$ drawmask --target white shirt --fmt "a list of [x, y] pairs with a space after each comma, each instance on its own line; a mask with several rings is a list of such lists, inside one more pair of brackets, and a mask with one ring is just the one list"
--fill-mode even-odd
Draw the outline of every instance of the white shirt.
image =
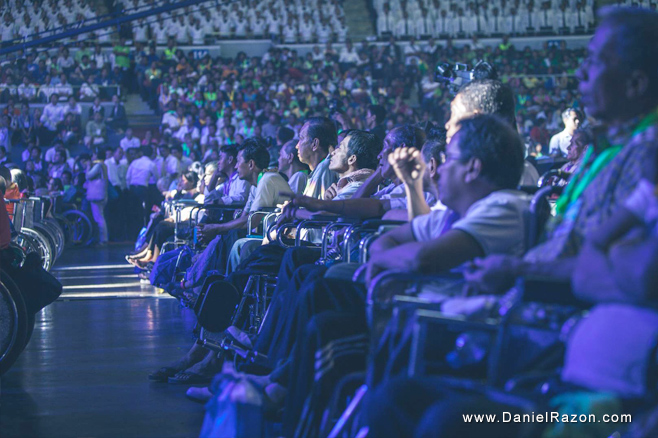
[[277, 172], [265, 172], [261, 178], [255, 190], [250, 190], [250, 195], [244, 210], [251, 212], [257, 211], [263, 208], [271, 208], [288, 201], [293, 194], [288, 184], [282, 176]]
[[568, 147], [571, 142], [572, 136], [568, 134], [564, 131], [558, 133], [551, 137], [549, 144], [549, 154], [553, 154], [555, 151], [559, 150], [562, 155], [566, 157], [568, 153]]
[[351, 51], [350, 50], [349, 52], [347, 48], [343, 48], [340, 53], [339, 62], [342, 63], [356, 63], [359, 61], [359, 57], [356, 51], [353, 47]]
[[234, 172], [228, 180], [221, 184], [214, 190], [209, 193], [207, 198], [215, 198], [222, 201], [220, 202], [224, 205], [241, 204], [246, 204], [252, 186], [249, 182], [239, 179], [237, 172]]
[[406, 65], [410, 65], [412, 64], [412, 60], [416, 60], [416, 65], [418, 65], [419, 61], [420, 61], [418, 57], [414, 55], [416, 54], [414, 53], [421, 53], [422, 51], [420, 47], [418, 45], [414, 44], [409, 44], [404, 48], [404, 52], [406, 61]]
[[49, 103], [44, 107], [41, 118], [41, 122], [51, 131], [56, 131], [56, 125], [63, 120], [64, 115], [61, 106], [56, 104]]
[[200, 45], [204, 44], [205, 30], [202, 28], [192, 27], [188, 30], [192, 38], [192, 43], [195, 45]]
[[193, 140], [194, 139], [199, 139], [200, 137], [199, 130], [195, 127], [191, 127], [187, 125], [182, 125], [173, 136], [181, 141], [183, 141], [185, 135], [190, 134]]
[[156, 164], [152, 160], [147, 157], [142, 157], [135, 160], [129, 166], [126, 177], [126, 182], [128, 186], [148, 186], [150, 181], [158, 179], [158, 172]]
[[142, 26], [138, 26], [134, 27], [133, 31], [134, 39], [139, 42], [146, 42], [148, 38], [147, 37], [147, 27], [143, 25]]
[[125, 137], [120, 140], [120, 145], [123, 150], [126, 151], [131, 148], [136, 148], [140, 146], [140, 142], [138, 138], [134, 137], [133, 136], [130, 140], [126, 137]]
[[181, 164], [179, 160], [174, 156], [170, 154], [164, 161], [165, 166], [164, 167], [163, 173], [170, 175], [170, 176], [176, 174], [182, 173]]
[[308, 173], [304, 171], [298, 171], [291, 176], [288, 182], [289, 186], [294, 193], [300, 195], [303, 193], [308, 181]]
[[18, 86], [17, 91], [18, 89], [18, 95], [23, 98], [30, 100], [36, 96], [36, 87], [32, 84], [25, 85], [23, 83]]
[[108, 179], [111, 184], [116, 187], [120, 187], [122, 189], [127, 189], [126, 178], [127, 168], [125, 164], [121, 163], [116, 163], [114, 156], [110, 158], [105, 160], [105, 164], [107, 168], [108, 172]]
[[525, 213], [529, 206], [530, 196], [519, 191], [513, 190], [499, 190], [477, 201], [470, 206], [462, 219], [453, 210], [434, 210], [428, 214], [417, 217], [411, 222], [412, 230], [415, 240], [423, 242], [435, 239], [451, 229], [458, 229], [470, 235], [479, 243], [485, 255], [500, 254], [523, 255], [526, 249], [525, 241], [526, 233]]

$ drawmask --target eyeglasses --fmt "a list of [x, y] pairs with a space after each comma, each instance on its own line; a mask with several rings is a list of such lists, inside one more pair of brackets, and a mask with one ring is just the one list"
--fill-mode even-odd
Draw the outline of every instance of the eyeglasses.
[[450, 161], [457, 161], [461, 160], [461, 157], [457, 156], [452, 156], [447, 154], [443, 152], [440, 152], [439, 155], [440, 163], [438, 164], [442, 165], [445, 164]]

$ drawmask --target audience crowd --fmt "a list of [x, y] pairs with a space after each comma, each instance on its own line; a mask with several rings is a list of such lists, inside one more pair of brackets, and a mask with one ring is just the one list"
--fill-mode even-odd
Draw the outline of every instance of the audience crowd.
[[[250, 436], [262, 421], [275, 422], [277, 436], [325, 436], [344, 404], [345, 394], [335, 394], [349, 376], [369, 387], [355, 424], [373, 436], [481, 435], [506, 436], [565, 436], [556, 424], [468, 424], [462, 413], [545, 412], [647, 415], [648, 421], [633, 422], [638, 436], [655, 436], [652, 407], [655, 344], [658, 322], [654, 309], [656, 246], [656, 137], [658, 133], [658, 13], [643, 8], [605, 9], [588, 51], [547, 44], [540, 50], [515, 48], [506, 37], [497, 47], [482, 47], [476, 39], [461, 47], [414, 40], [429, 32], [392, 32], [411, 37], [402, 48], [392, 36], [386, 45], [352, 44], [337, 52], [329, 42], [303, 57], [283, 46], [270, 49], [261, 59], [240, 54], [234, 59], [195, 58], [176, 48], [177, 38], [169, 38], [163, 55], [144, 45], [114, 49], [114, 61], [104, 61], [101, 74], [117, 71], [163, 116], [158, 129], [135, 133], [116, 94], [109, 114], [95, 101], [83, 130], [77, 96], [61, 92], [80, 66], [51, 60], [44, 79], [61, 70], [55, 92], [34, 91], [50, 101], [42, 111], [31, 111], [25, 92], [33, 59], [2, 66], [2, 92], [7, 102], [0, 125], [0, 163], [25, 169], [35, 193], [59, 196], [87, 211], [97, 227], [98, 244], [137, 239], [136, 251], [125, 257], [144, 278], [196, 310], [205, 342], [195, 342], [186, 354], [148, 376], [154, 381], [191, 385], [188, 397], [209, 403], [202, 436]], [[392, 297], [405, 292], [455, 320], [473, 323], [423, 341], [434, 365], [424, 372], [474, 379], [471, 385], [444, 378], [406, 377], [412, 353], [405, 343], [414, 332], [416, 304]], [[296, 220], [381, 219], [367, 259], [357, 263], [359, 247], [337, 230], [322, 251], [320, 230], [289, 228]], [[437, 63], [475, 63], [481, 59], [496, 67], [500, 78], [478, 79], [461, 86], [455, 94], [434, 76]], [[537, 188], [537, 164], [561, 166], [554, 185], [563, 188], [550, 218], [541, 215], [526, 186]], [[534, 329], [510, 333], [512, 346], [502, 349], [505, 365], [491, 366], [497, 343], [488, 326], [507, 317], [520, 308], [514, 322]], [[266, 319], [255, 301], [249, 308], [237, 305], [244, 289], [258, 287], [252, 276], [273, 279]], [[527, 275], [555, 281], [549, 302], [534, 303], [516, 280]], [[405, 289], [402, 279], [383, 281], [390, 271], [430, 275], [452, 273], [428, 286]], [[426, 3], [382, 2], [382, 10], [425, 18]], [[594, 429], [573, 427], [573, 436], [609, 436], [623, 425], [599, 421]], [[240, 2], [220, 13], [237, 30], [236, 19], [246, 21]], [[294, 2], [280, 2], [256, 11], [274, 20]], [[327, 20], [323, 7], [300, 3], [314, 23]], [[262, 214], [276, 211], [277, 230], [269, 234]], [[482, 382], [494, 374], [515, 384], [483, 387]], [[13, 76], [28, 78], [21, 97], [12, 87]], [[581, 11], [592, 4], [565, 2], [557, 8]], [[211, 300], [202, 298], [210, 289], [221, 303], [210, 312]], [[488, 5], [496, 11], [512, 12], [503, 0]], [[234, 406], [239, 404], [258, 406], [248, 414]], [[570, 334], [556, 329], [573, 323], [580, 320]], [[226, 309], [246, 312], [232, 321]], [[248, 289], [252, 297], [267, 289]], [[468, 14], [482, 11], [470, 3]]]
[[[132, 39], [137, 42], [146, 43], [153, 40], [160, 45], [166, 44], [169, 37], [173, 37], [177, 44], [187, 44], [200, 45], [219, 39], [265, 38], [280, 42], [293, 43], [328, 42], [334, 40], [344, 42], [347, 34], [347, 27], [342, 2], [337, 0], [324, 1], [320, 0], [270, 0], [254, 2], [243, 0], [214, 4], [208, 3], [160, 14], [137, 21], [136, 26], [132, 27]], [[121, 5], [132, 12], [137, 12], [151, 8], [154, 3], [162, 3], [154, 0], [127, 0]]]
[[[594, 24], [594, 0], [571, 1], [563, 0], [541, 1], [527, 0], [519, 1], [496, 0], [492, 2], [421, 0], [374, 0], [373, 5], [377, 15], [377, 35], [391, 34], [400, 37], [431, 37], [455, 38], [460, 37], [513, 35], [589, 33]], [[648, 8], [650, 2], [644, 2]]]

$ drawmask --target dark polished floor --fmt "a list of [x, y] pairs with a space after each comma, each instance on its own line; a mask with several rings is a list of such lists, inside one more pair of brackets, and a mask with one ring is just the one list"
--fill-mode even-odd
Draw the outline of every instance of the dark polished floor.
[[152, 287], [141, 284], [122, 258], [128, 248], [110, 247], [106, 249], [70, 249], [56, 264], [53, 273], [60, 278], [65, 287], [62, 297], [38, 314], [34, 335], [20, 358], [0, 382], [0, 437], [185, 437], [198, 436], [203, 418], [203, 406], [189, 401], [184, 396], [187, 387], [153, 383], [147, 380], [147, 374], [183, 354], [192, 345], [191, 330], [195, 320], [189, 311], [180, 308], [177, 301], [156, 293]]

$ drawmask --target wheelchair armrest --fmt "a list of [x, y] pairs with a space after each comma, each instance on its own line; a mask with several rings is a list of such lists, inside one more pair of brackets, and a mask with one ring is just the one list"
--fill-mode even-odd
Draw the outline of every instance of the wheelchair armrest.
[[312, 229], [321, 229], [328, 225], [333, 224], [336, 220], [336, 218], [328, 219], [323, 220], [314, 218], [315, 219], [311, 219], [303, 220], [297, 223], [296, 226], [295, 246], [300, 246], [301, 242], [301, 231], [305, 229], [307, 230]]
[[450, 315], [439, 311], [426, 309], [418, 309], [415, 313], [416, 320], [420, 323], [430, 323], [441, 324], [450, 327], [454, 327], [462, 330], [469, 330], [473, 329], [484, 330], [490, 332], [497, 332], [500, 326], [500, 320], [492, 318], [487, 318], [479, 320], [472, 320], [465, 316], [461, 315]]
[[234, 211], [244, 209], [245, 205], [243, 204], [217, 205], [213, 204], [200, 204], [193, 207], [190, 216], [190, 226], [194, 217], [194, 223], [198, 223], [198, 216], [200, 212], [205, 210], [216, 211]]
[[430, 275], [425, 275], [412, 272], [390, 271], [385, 271], [377, 276], [372, 282], [368, 290], [367, 300], [367, 304], [371, 305], [375, 304], [375, 297], [382, 285], [391, 280], [419, 284], [429, 283], [437, 281], [448, 280], [463, 280], [463, 274], [455, 272], [447, 272], [442, 274]]
[[309, 220], [316, 221], [335, 222], [339, 220], [340, 216], [329, 214], [315, 213], [314, 212]]
[[349, 219], [344, 221], [340, 220], [335, 221], [328, 225], [324, 227], [322, 237], [322, 245], [321, 258], [322, 260], [326, 259], [327, 254], [329, 247], [329, 239], [331, 231], [336, 231], [347, 228], [352, 226], [353, 222], [354, 221]]
[[581, 309], [586, 309], [591, 307], [591, 303], [586, 302], [581, 300], [574, 295], [570, 282], [559, 281], [544, 277], [528, 276], [517, 279], [517, 285], [522, 294], [522, 301], [575, 307]]
[[274, 213], [278, 209], [275, 207], [267, 208], [262, 208], [261, 210], [250, 212], [248, 217], [247, 228], [249, 235], [253, 237], [251, 234], [253, 230], [253, 226], [252, 222], [254, 217], [263, 216], [263, 220], [269, 215]]
[[392, 226], [403, 225], [409, 222], [406, 221], [394, 220], [373, 219], [370, 219], [363, 222], [361, 226], [364, 228], [377, 229], [381, 226]]

